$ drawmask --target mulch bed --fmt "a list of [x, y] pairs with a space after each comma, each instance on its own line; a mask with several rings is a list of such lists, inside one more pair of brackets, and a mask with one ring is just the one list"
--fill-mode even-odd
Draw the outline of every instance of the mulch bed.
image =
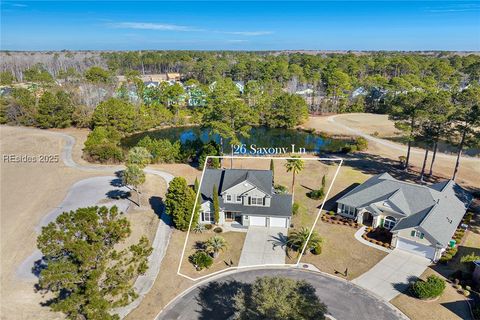
[[343, 225], [352, 227], [356, 229], [358, 229], [360, 225], [358, 223], [351, 219], [346, 218], [338, 215], [334, 215], [324, 214], [321, 217], [322, 221], [327, 223]]
[[386, 248], [391, 248], [390, 244], [392, 239], [392, 235], [389, 230], [382, 228], [374, 228], [368, 227], [365, 232], [362, 236], [362, 238], [372, 243], [382, 246]]

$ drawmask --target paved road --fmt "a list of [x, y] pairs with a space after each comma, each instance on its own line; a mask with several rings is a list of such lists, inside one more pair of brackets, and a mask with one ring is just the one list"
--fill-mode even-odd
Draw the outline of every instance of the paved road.
[[[73, 148], [76, 142], [74, 137], [64, 133], [55, 132], [37, 129], [29, 129], [61, 137], [65, 142], [61, 154], [63, 163], [68, 167], [80, 170], [104, 172], [110, 176], [104, 177], [99, 177], [83, 180], [78, 182], [71, 187], [67, 196], [59, 207], [48, 214], [42, 220], [36, 231], [41, 231], [41, 226], [46, 225], [64, 211], [92, 205], [97, 205], [100, 200], [107, 198], [105, 188], [115, 190], [110, 183], [115, 179], [111, 175], [120, 170], [124, 170], [124, 166], [92, 165], [83, 165], [76, 163], [73, 159], [72, 154]], [[139, 297], [130, 304], [122, 308], [115, 310], [122, 318], [138, 306], [144, 297], [150, 290], [159, 272], [162, 260], [165, 254], [171, 234], [171, 230], [168, 217], [163, 213], [158, 225], [155, 237], [152, 244], [153, 250], [148, 259], [149, 268], [145, 275], [139, 276], [135, 282], [134, 287]], [[32, 279], [31, 267], [34, 261], [41, 259], [41, 252], [37, 250], [19, 266], [16, 273], [19, 278], [29, 281], [33, 280]], [[174, 177], [170, 173], [149, 168], [143, 170], [148, 174], [157, 175], [164, 179], [168, 185]], [[113, 201], [106, 203], [102, 202], [102, 205], [110, 205], [115, 204], [125, 211], [127, 208], [121, 203], [128, 203], [128, 200]], [[99, 185], [91, 182], [98, 178]], [[121, 186], [117, 190], [124, 191]]]
[[384, 320], [405, 319], [407, 318], [390, 304], [373, 296], [367, 291], [351, 283], [315, 272], [298, 269], [275, 269], [270, 268], [261, 270], [239, 271], [232, 274], [222, 276], [212, 280], [208, 280], [174, 301], [161, 313], [157, 316], [156, 320], [193, 320], [197, 319], [212, 320], [226, 320], [232, 315], [232, 297], [242, 284], [253, 282], [258, 277], [275, 275], [300, 280], [305, 280], [315, 287], [317, 295], [327, 305], [329, 314], [339, 320]]
[[[388, 140], [375, 137], [364, 132], [360, 130], [352, 128], [334, 120], [341, 115], [332, 115], [334, 116], [329, 116], [327, 121], [333, 123], [337, 126], [349, 132], [362, 137], [368, 140], [373, 141], [381, 145], [388, 147], [388, 148], [404, 152], [408, 151], [407, 150], [407, 146], [397, 143], [392, 142]], [[436, 156], [442, 158], [452, 159], [456, 159], [458, 155], [452, 155], [438, 152]], [[425, 151], [423, 149], [412, 147], [411, 149], [411, 153], [420, 154], [424, 155]], [[480, 160], [478, 158], [462, 156], [462, 161], [478, 161], [480, 164]]]
[[354, 283], [374, 293], [387, 301], [389, 301], [408, 288], [409, 282], [419, 277], [432, 262], [428, 259], [399, 249], [395, 249], [368, 271], [352, 281]]
[[288, 232], [288, 228], [274, 227], [249, 226], [242, 250], [239, 262], [239, 267], [249, 266], [281, 264], [281, 265], [285, 264], [285, 260], [286, 254], [284, 246]]

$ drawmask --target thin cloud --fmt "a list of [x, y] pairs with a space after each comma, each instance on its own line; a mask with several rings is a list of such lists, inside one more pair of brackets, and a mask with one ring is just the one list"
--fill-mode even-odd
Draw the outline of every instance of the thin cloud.
[[193, 27], [180, 25], [160, 23], [136, 22], [122, 22], [118, 23], [110, 23], [107, 25], [113, 28], [130, 29], [150, 30], [165, 31], [175, 31], [184, 32], [203, 31], [205, 30], [195, 28]]
[[274, 33], [271, 31], [219, 31], [222, 33], [234, 35], [251, 36], [255, 36], [268, 35]]
[[230, 39], [232, 40], [227, 40], [228, 43], [243, 43], [248, 42], [248, 40], [242, 39]]
[[15, 7], [29, 7], [25, 4], [17, 3], [13, 3], [12, 6]]

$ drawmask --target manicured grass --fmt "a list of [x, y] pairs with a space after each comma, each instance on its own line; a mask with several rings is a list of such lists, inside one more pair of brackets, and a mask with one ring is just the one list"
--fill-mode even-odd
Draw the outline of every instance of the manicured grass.
[[[447, 283], [444, 293], [440, 296], [438, 300], [430, 301], [425, 301], [412, 297], [407, 294], [401, 294], [390, 301], [394, 305], [398, 308], [410, 318], [413, 319], [428, 319], [443, 320], [466, 319], [471, 319], [469, 309], [464, 297], [455, 290], [450, 283]], [[438, 273], [429, 268], [420, 277], [425, 280], [430, 275], [434, 274], [441, 277]]]
[[[189, 276], [195, 278], [228, 268], [230, 263], [233, 262], [232, 267], [238, 266], [238, 264], [243, 246], [246, 235], [244, 232], [227, 232], [216, 234], [211, 230], [199, 233], [190, 232], [184, 257], [182, 261], [181, 273]], [[210, 268], [197, 271], [194, 267], [188, 260], [189, 256], [197, 251], [196, 246], [196, 242], [203, 242], [216, 235], [223, 237], [227, 243], [227, 247], [224, 251], [220, 251], [219, 257], [215, 258], [213, 264]]]

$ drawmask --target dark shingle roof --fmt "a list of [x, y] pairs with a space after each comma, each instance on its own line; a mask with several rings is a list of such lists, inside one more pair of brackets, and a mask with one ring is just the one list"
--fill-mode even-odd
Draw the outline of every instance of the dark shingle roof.
[[220, 197], [220, 207], [227, 211], [235, 211], [240, 212], [245, 215], [264, 216], [273, 216], [290, 217], [292, 214], [292, 195], [288, 194], [272, 194], [271, 207], [253, 206], [245, 206], [241, 204], [231, 203], [224, 203]]
[[213, 186], [216, 185], [220, 193], [244, 181], [248, 181], [262, 191], [271, 196], [271, 207], [253, 206], [245, 206], [241, 204], [233, 203], [223, 203], [222, 197], [219, 197], [220, 206], [225, 210], [230, 211], [237, 211], [247, 215], [270, 216], [291, 216], [292, 212], [292, 196], [289, 194], [275, 194], [273, 191], [273, 176], [271, 170], [224, 169], [226, 170], [215, 169], [206, 169], [203, 178], [200, 190], [203, 201], [212, 201], [213, 197]]
[[272, 195], [272, 184], [273, 178], [271, 170], [257, 170], [235, 169], [222, 170], [218, 169], [206, 169], [202, 180], [201, 193], [207, 198], [212, 198], [213, 184], [217, 185], [220, 193], [244, 181], [248, 181], [262, 191], [269, 195]]

